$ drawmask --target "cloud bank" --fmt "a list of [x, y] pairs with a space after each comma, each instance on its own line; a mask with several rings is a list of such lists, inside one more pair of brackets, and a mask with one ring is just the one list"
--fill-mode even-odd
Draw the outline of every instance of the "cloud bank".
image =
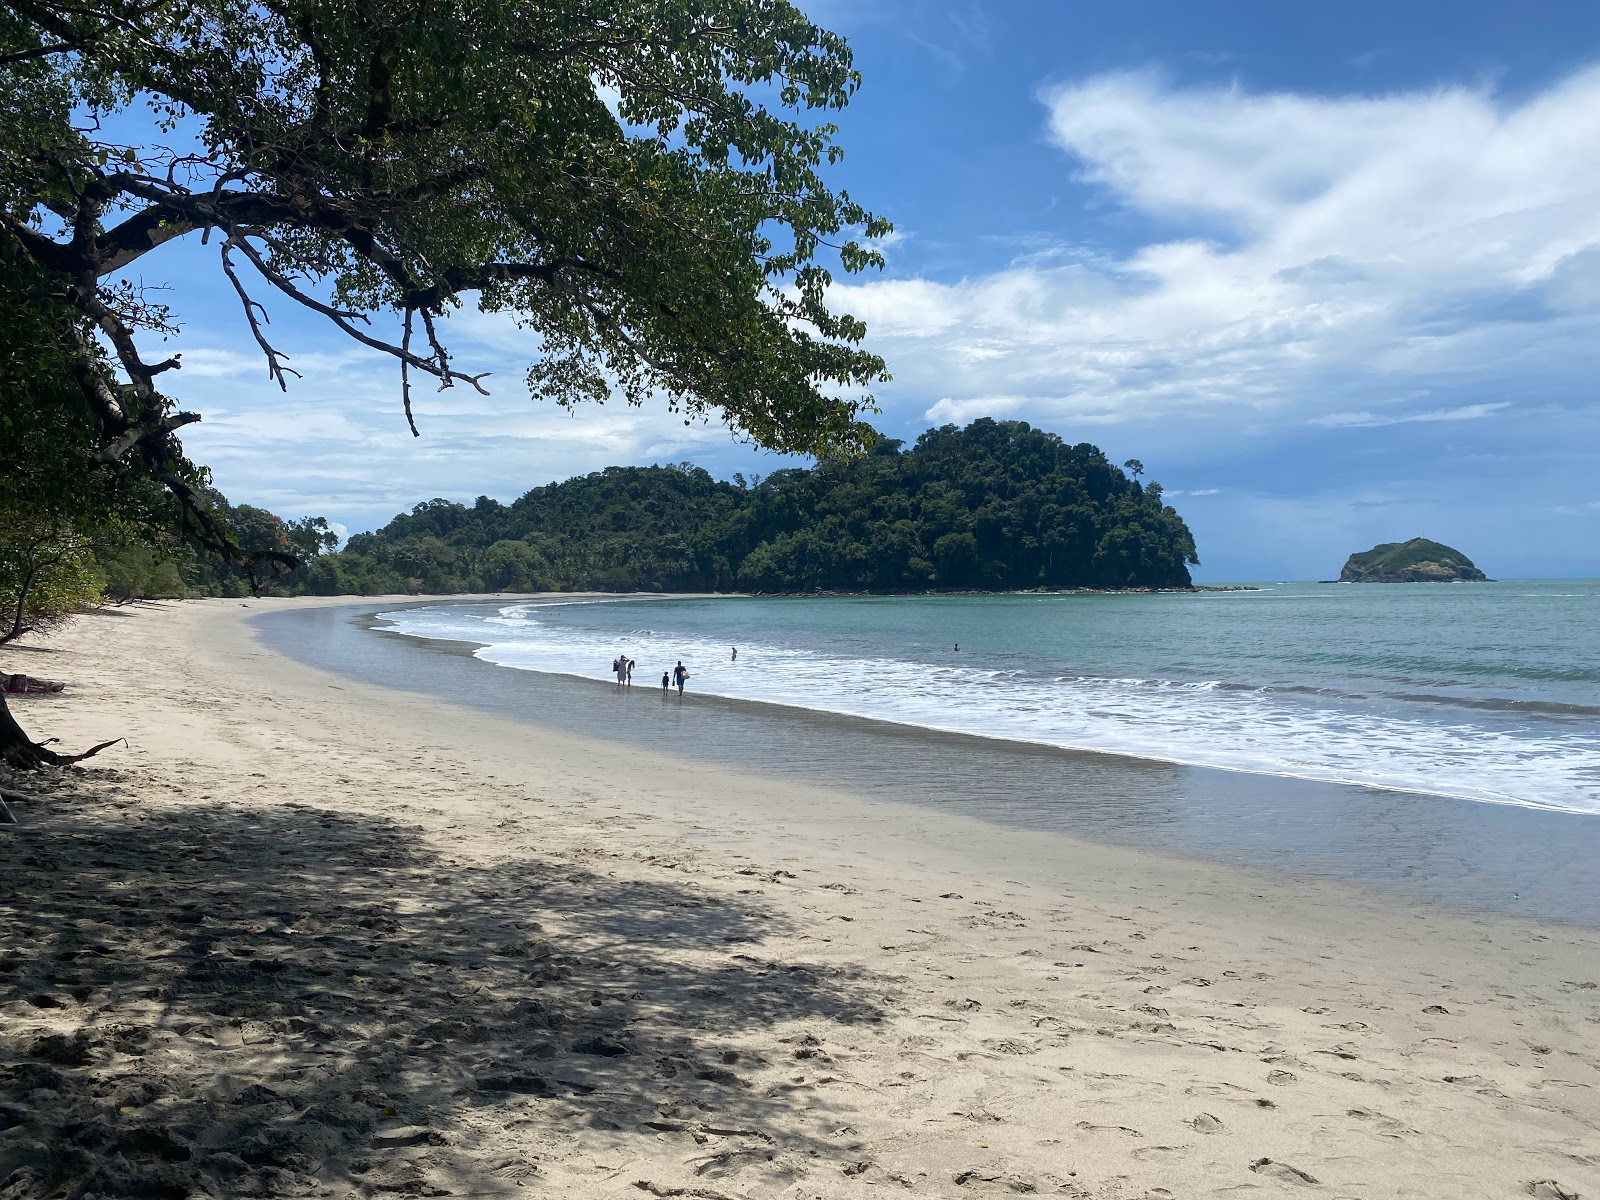
[[863, 319], [900, 380], [894, 400], [938, 422], [1004, 414], [1055, 422], [1104, 423], [1192, 416], [1349, 426], [1500, 417], [1512, 403], [1461, 394], [1505, 379], [1559, 392], [1592, 368], [1600, 304], [1600, 68], [1513, 103], [1474, 87], [1337, 99], [1231, 87], [1179, 88], [1150, 72], [1112, 72], [1045, 91], [1048, 135], [1073, 161], [1076, 178], [1110, 204], [1123, 248], [1067, 245], [955, 283], [910, 277], [838, 286], [836, 302]]

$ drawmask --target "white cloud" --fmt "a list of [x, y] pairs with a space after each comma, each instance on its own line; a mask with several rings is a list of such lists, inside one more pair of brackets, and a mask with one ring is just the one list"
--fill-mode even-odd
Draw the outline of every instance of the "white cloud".
[[[1600, 68], [1579, 73], [1518, 104], [1472, 88], [1335, 98], [1228, 88], [1179, 89], [1152, 73], [1112, 73], [1046, 92], [1049, 134], [1077, 163], [1076, 173], [1159, 232], [1116, 256], [1066, 246], [1057, 255], [1033, 253], [1004, 269], [950, 283], [914, 278], [841, 284], [834, 302], [866, 320], [871, 340], [897, 375], [887, 401], [903, 396], [935, 420], [998, 412], [1059, 421], [1148, 419], [1244, 411], [1268, 421], [1345, 425], [1474, 419], [1505, 409], [1456, 391], [1515, 371], [1533, 388], [1579, 377], [1596, 365], [1600, 330]], [[1433, 411], [1369, 413], [1373, 389], [1389, 394], [1434, 395]]]
[[980, 417], [1002, 417], [1014, 412], [1024, 403], [1023, 398], [1015, 396], [996, 396], [959, 399], [945, 397], [929, 407], [924, 414], [924, 419], [937, 424], [953, 423], [964, 424]]
[[1492, 416], [1510, 407], [1510, 402], [1477, 404], [1405, 414], [1377, 414], [1370, 412], [1342, 412], [1323, 415], [1312, 419], [1312, 424], [1332, 428], [1377, 427], [1409, 423], [1474, 420]]
[[182, 379], [203, 378], [215, 378], [239, 375], [254, 371], [264, 375], [266, 371], [264, 358], [259, 355], [249, 355], [233, 350], [209, 347], [200, 347], [183, 351], [181, 355]]
[[[252, 345], [247, 351], [203, 345], [181, 351], [181, 379], [269, 378], [266, 356]], [[280, 349], [283, 362], [307, 378], [317, 374], [340, 372], [352, 366], [371, 361], [375, 354], [350, 342], [336, 346], [335, 351], [302, 351], [287, 341]]]

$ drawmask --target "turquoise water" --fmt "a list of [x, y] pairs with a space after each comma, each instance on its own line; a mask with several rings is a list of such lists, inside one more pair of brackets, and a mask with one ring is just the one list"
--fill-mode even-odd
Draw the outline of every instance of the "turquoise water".
[[1476, 585], [1262, 585], [1259, 591], [1148, 595], [1019, 595], [954, 597], [653, 600], [424, 606], [385, 614], [395, 631], [420, 638], [477, 643], [478, 658], [505, 668], [605, 679], [619, 652], [637, 660], [635, 686], [659, 687], [661, 672], [680, 660], [691, 670], [690, 692], [772, 703], [938, 730], [1217, 768], [1600, 815], [1600, 581], [1511, 581]]

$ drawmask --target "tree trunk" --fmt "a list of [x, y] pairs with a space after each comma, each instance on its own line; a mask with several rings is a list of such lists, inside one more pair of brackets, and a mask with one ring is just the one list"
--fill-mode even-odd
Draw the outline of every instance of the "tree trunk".
[[[8, 643], [30, 631], [24, 624], [27, 597], [38, 570], [37, 566], [30, 565], [18, 593], [14, 617], [10, 629], [0, 636], [0, 646]], [[0, 725], [3, 725], [6, 718], [0, 716]]]
[[29, 770], [48, 765], [66, 765], [83, 760], [114, 744], [122, 739], [114, 739], [99, 744], [82, 753], [71, 755], [58, 754], [48, 748], [47, 744], [34, 742], [19, 725], [10, 711], [4, 692], [0, 690], [0, 760], [13, 768]]
[[32, 769], [50, 762], [56, 757], [47, 749], [34, 743], [16, 721], [7, 704], [4, 693], [0, 691], [0, 758], [7, 764], [20, 769]]

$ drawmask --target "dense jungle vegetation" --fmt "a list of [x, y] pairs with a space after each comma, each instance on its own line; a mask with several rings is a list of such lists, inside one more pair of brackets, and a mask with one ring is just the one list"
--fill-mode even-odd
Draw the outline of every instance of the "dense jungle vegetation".
[[[279, 594], [353, 594], [568, 590], [805, 592], [1058, 587], [1184, 587], [1196, 557], [1191, 533], [1155, 483], [1141, 483], [1136, 461], [1117, 468], [1092, 444], [1071, 445], [1026, 423], [985, 420], [927, 431], [911, 449], [885, 439], [864, 457], [775, 472], [763, 479], [720, 481], [694, 465], [616, 467], [534, 489], [508, 506], [482, 496], [471, 507], [435, 498], [373, 532], [354, 535], [341, 553], [325, 520], [317, 516], [289, 520], [204, 489], [207, 510], [244, 546], [292, 554], [304, 563], [268, 589]], [[89, 534], [0, 535], [0, 610], [6, 628], [42, 628], [90, 603], [145, 598], [249, 594], [246, 569], [193, 548], [182, 536], [175, 509], [168, 537], [124, 537], [116, 526]], [[39, 563], [26, 613], [17, 607], [16, 583]]]
[[322, 594], [549, 590], [802, 592], [1059, 587], [1183, 587], [1191, 583], [1187, 567], [1197, 561], [1192, 535], [1155, 483], [1140, 483], [1137, 462], [1126, 473], [1088, 443], [1074, 445], [1025, 423], [987, 420], [929, 430], [909, 449], [884, 439], [866, 456], [726, 483], [691, 465], [613, 468], [535, 489], [507, 506], [483, 496], [473, 506], [429, 500], [375, 532], [353, 536], [343, 552], [316, 556], [292, 583], [293, 588]]

